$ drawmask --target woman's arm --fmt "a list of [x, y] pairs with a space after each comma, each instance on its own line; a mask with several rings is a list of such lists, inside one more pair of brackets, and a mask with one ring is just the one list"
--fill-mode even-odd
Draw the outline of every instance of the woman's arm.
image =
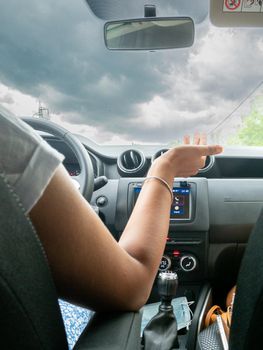
[[[46, 251], [57, 288], [60, 295], [66, 299], [96, 310], [137, 310], [145, 303], [149, 295], [165, 245], [166, 238], [168, 231], [171, 196], [167, 188], [160, 182], [156, 180], [149, 180], [144, 184], [130, 219], [118, 244], [108, 230], [83, 197], [79, 194], [62, 164], [57, 170], [39, 201], [30, 212], [30, 216]], [[174, 177], [189, 176], [195, 174], [204, 164], [206, 155], [219, 153], [223, 150], [218, 146], [191, 146], [187, 145], [175, 148], [167, 152], [153, 163], [148, 175], [161, 177], [172, 187]]]

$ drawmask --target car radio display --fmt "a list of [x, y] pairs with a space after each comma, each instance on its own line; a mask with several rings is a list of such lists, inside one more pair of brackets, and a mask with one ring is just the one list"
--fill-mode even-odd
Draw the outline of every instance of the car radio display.
[[173, 202], [171, 206], [170, 218], [171, 220], [180, 219], [190, 219], [190, 188], [180, 188], [177, 187], [173, 188]]
[[[190, 186], [186, 186], [188, 187], [174, 187], [173, 190], [173, 202], [171, 206], [170, 217], [170, 221], [177, 220], [190, 220], [191, 216], [191, 190]], [[134, 205], [136, 201], [141, 190], [141, 186], [137, 186], [135, 187], [134, 188]]]

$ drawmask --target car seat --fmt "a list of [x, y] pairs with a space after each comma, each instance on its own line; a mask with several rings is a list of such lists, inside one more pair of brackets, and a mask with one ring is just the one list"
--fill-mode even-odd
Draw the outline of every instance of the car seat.
[[[62, 350], [68, 349], [65, 331], [58, 303], [58, 298], [45, 253], [32, 224], [27, 216], [19, 199], [3, 175], [0, 175], [0, 332], [1, 336], [0, 348], [11, 350], [24, 349], [29, 350], [33, 349]], [[140, 330], [141, 314], [134, 312], [121, 312], [119, 313], [96, 313], [91, 321], [82, 334], [74, 349], [95, 349], [134, 350], [140, 348]]]
[[[229, 350], [255, 350], [262, 349], [263, 337], [263, 324], [262, 320], [263, 302], [263, 209], [250, 236], [241, 265], [238, 277], [234, 302], [232, 319], [229, 340]], [[217, 325], [214, 323], [199, 334], [197, 342], [196, 350], [213, 349], [223, 349], [222, 341], [219, 335], [219, 330]]]
[[263, 310], [263, 209], [250, 236], [242, 262], [238, 277], [236, 294], [234, 304], [232, 321], [229, 341], [230, 349], [237, 350], [254, 350], [263, 348], [263, 318], [262, 314]]

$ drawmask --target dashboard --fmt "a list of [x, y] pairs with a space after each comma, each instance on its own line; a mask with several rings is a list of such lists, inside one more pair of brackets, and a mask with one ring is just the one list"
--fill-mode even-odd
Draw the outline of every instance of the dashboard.
[[[160, 266], [160, 271], [171, 270], [178, 272], [181, 285], [198, 285], [204, 281], [208, 281], [216, 287], [228, 289], [235, 283], [243, 253], [249, 236], [263, 205], [263, 157], [260, 149], [228, 149], [223, 154], [208, 158], [205, 166], [195, 177], [175, 179], [173, 189], [173, 202], [171, 206], [169, 232], [166, 246]], [[117, 241], [119, 239], [128, 221], [141, 189], [142, 183], [153, 160], [168, 149], [159, 145], [127, 146], [100, 146], [81, 136], [77, 136], [91, 156], [95, 177], [106, 176], [108, 180], [106, 184], [93, 193], [91, 204]], [[75, 176], [81, 171], [76, 158], [70, 149], [61, 141], [53, 137], [49, 137], [45, 140], [65, 156], [64, 164], [70, 175]], [[226, 269], [229, 273], [226, 279]]]

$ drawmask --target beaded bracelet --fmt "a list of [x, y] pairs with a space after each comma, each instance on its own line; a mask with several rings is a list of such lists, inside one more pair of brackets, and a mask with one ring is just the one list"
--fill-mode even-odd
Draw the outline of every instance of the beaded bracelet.
[[163, 179], [161, 177], [153, 176], [148, 176], [150, 177], [146, 177], [144, 181], [143, 182], [143, 183], [149, 180], [153, 179], [157, 180], [163, 184], [168, 190], [171, 196], [171, 200], [173, 204], [173, 198], [174, 200], [173, 193], [173, 192], [171, 188], [167, 182]]

